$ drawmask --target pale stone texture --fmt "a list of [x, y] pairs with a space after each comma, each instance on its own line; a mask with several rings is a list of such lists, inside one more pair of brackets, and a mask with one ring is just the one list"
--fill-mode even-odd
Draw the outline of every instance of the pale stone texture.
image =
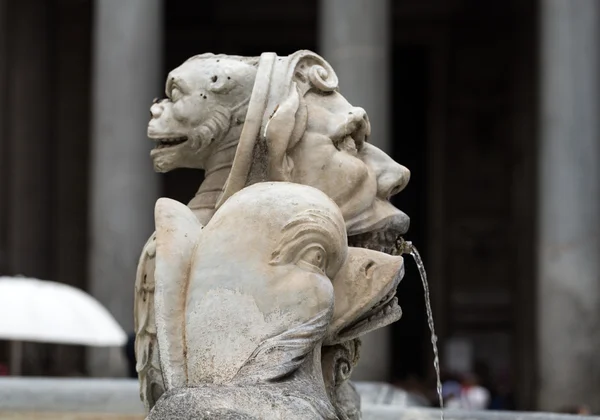
[[539, 371], [538, 394], [539, 409], [554, 410], [563, 406], [582, 403], [591, 405], [594, 410], [600, 410], [600, 359], [597, 352], [600, 347], [600, 333], [598, 321], [600, 317], [600, 168], [597, 161], [600, 154], [600, 4], [597, 0], [543, 0], [541, 4], [541, 113], [539, 167], [539, 234], [538, 300], [538, 367]]
[[324, 386], [321, 363], [321, 346], [347, 342], [364, 332], [397, 319], [400, 313], [393, 296], [403, 273], [403, 258], [371, 250], [347, 247], [346, 228], [341, 211], [328, 196], [315, 188], [297, 184], [277, 182], [254, 184], [233, 195], [217, 211], [206, 227], [202, 228], [191, 209], [173, 200], [160, 199], [156, 206], [155, 316], [163, 379], [166, 391], [150, 414], [149, 419], [194, 418], [222, 408], [226, 413], [250, 415], [254, 418], [277, 418], [279, 412], [284, 418], [337, 418]]
[[[409, 181], [410, 172], [369, 142], [371, 125], [365, 110], [352, 105], [337, 91], [338, 79], [328, 62], [310, 51], [299, 51], [284, 58], [267, 52], [258, 57], [241, 57], [207, 54], [192, 57], [168, 75], [166, 88], [168, 98], [152, 104], [148, 135], [157, 145], [151, 154], [156, 170], [165, 172], [180, 167], [202, 168], [207, 176], [188, 206], [200, 223], [209, 225], [216, 210], [228, 203], [228, 199], [247, 186], [266, 181], [282, 181], [308, 185], [324, 192], [336, 203], [344, 218], [346, 234], [351, 245], [383, 252], [374, 252], [386, 258], [398, 253], [400, 236], [408, 230], [409, 218], [389, 202], [390, 197], [400, 192]], [[347, 382], [359, 358], [357, 337], [397, 320], [401, 314], [393, 299], [396, 281], [404, 274], [397, 269], [387, 268], [375, 269], [377, 264], [363, 267], [358, 263], [372, 252], [361, 249], [343, 270], [349, 276], [335, 279], [337, 308], [323, 350], [323, 372], [328, 395], [338, 411], [357, 414], [359, 404], [357, 394]], [[157, 344], [157, 329], [159, 322], [155, 321], [155, 286], [156, 238], [153, 234], [144, 248], [138, 267], [135, 304], [136, 350], [142, 397], [147, 408], [151, 409], [164, 390], [162, 352], [159, 363], [158, 348], [166, 348], [169, 353], [176, 340], [167, 333], [176, 331], [163, 327], [163, 344]], [[350, 273], [360, 268], [372, 280], [361, 287]], [[347, 290], [355, 296], [338, 295], [337, 290]], [[286, 200], [274, 202], [273, 206], [287, 206]], [[202, 343], [195, 343], [187, 351], [201, 347]], [[395, 282], [387, 282], [391, 275]], [[252, 249], [260, 250], [257, 243]]]
[[[140, 248], [152, 230], [152, 214], [147, 210], [152, 208], [159, 192], [158, 180], [147, 157], [150, 148], [145, 139], [144, 128], [148, 120], [147, 103], [161, 92], [160, 70], [161, 66], [162, 2], [158, 0], [97, 0], [95, 4], [94, 39], [92, 149], [92, 169], [90, 190], [91, 228], [90, 259], [90, 291], [106, 306], [125, 329], [132, 330], [133, 290], [126, 285], [135, 273], [137, 256]], [[88, 367], [93, 375], [121, 375], [126, 371], [121, 349], [91, 351]]]
[[[390, 65], [390, 31], [391, 9], [389, 0], [320, 0], [319, 29], [320, 53], [329, 61], [341, 80], [340, 87], [346, 98], [352, 103], [360, 104], [369, 115], [373, 129], [370, 142], [385, 152], [390, 154], [391, 140], [389, 136], [390, 90], [389, 77]], [[354, 369], [353, 378], [359, 380], [389, 380], [391, 350], [388, 329], [379, 329], [362, 338], [361, 363]]]
[[149, 419], [204, 418], [230, 418], [224, 414], [252, 418], [287, 418], [292, 419], [335, 418], [335, 412], [327, 396], [321, 375], [320, 348], [333, 316], [334, 292], [332, 281], [346, 259], [348, 251], [344, 219], [339, 209], [331, 199], [315, 188], [289, 183], [257, 183], [240, 191], [228, 199], [203, 229], [191, 209], [170, 199], [160, 199], [156, 206], [155, 314], [162, 373], [166, 390], [150, 413]]

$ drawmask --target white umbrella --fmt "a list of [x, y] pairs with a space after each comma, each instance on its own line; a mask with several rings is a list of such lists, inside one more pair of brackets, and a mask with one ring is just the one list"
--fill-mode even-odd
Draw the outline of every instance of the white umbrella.
[[[63, 344], [74, 344], [94, 346], [123, 346], [127, 340], [126, 333], [107, 310], [95, 299], [80, 289], [60, 283], [21, 277], [0, 277], [0, 338], [15, 342], [30, 341]], [[20, 348], [13, 346], [12, 359], [20, 359]]]

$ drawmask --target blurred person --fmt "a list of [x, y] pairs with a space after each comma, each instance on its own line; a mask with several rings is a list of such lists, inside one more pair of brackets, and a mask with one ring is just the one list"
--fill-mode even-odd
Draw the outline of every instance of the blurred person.
[[460, 408], [464, 410], [484, 410], [488, 408], [490, 401], [490, 392], [485, 387], [481, 385], [477, 376], [472, 373], [464, 374], [461, 385], [460, 402]]
[[451, 409], [460, 409], [461, 404], [460, 400], [461, 394], [461, 386], [459, 382], [454, 380], [446, 380], [442, 385], [442, 395], [444, 403], [444, 408]]
[[445, 408], [450, 409], [473, 410], [486, 410], [490, 402], [490, 392], [480, 384], [478, 377], [474, 373], [469, 373], [461, 376], [460, 382], [452, 380], [447, 380], [442, 387], [442, 391], [445, 403]]

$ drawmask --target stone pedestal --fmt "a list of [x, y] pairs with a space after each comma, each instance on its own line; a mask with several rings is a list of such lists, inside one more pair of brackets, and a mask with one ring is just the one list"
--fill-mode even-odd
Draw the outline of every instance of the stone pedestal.
[[[146, 127], [149, 119], [148, 106], [162, 90], [161, 69], [162, 35], [162, 0], [96, 0], [94, 18], [93, 110], [91, 159], [92, 167], [90, 194], [91, 245], [90, 250], [90, 290], [111, 312], [126, 330], [133, 331], [133, 288], [139, 251], [153, 230], [153, 215], [151, 210], [159, 193], [159, 180], [153, 170], [149, 152], [152, 146], [146, 135]], [[91, 373], [98, 375], [115, 375], [125, 371], [120, 349], [113, 349], [112, 356], [105, 350], [92, 350], [89, 365]]]
[[538, 263], [538, 291], [537, 295], [539, 392], [538, 401], [540, 409], [553, 410], [562, 406], [585, 403], [591, 405], [593, 409], [600, 410], [600, 362], [598, 356], [600, 337], [598, 322], [600, 318], [600, 187], [600, 167], [597, 162], [600, 154], [600, 3], [596, 0], [542, 0], [541, 5], [541, 85], [539, 162]]
[[[387, 153], [391, 153], [391, 140], [389, 136], [389, 92], [391, 87], [389, 81], [390, 61], [389, 63], [391, 9], [389, 0], [321, 0], [319, 13], [320, 19], [319, 29], [320, 53], [335, 69], [340, 81], [340, 89], [349, 102], [365, 109], [370, 119], [372, 132], [369, 141]], [[362, 338], [361, 359], [360, 364], [354, 369], [353, 380], [388, 380], [390, 363], [389, 327], [369, 333]]]

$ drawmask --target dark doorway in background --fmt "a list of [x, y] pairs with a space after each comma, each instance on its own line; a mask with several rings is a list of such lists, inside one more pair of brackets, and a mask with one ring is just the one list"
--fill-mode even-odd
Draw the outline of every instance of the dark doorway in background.
[[[405, 190], [392, 199], [392, 203], [411, 217], [410, 229], [404, 238], [413, 242], [420, 252], [427, 266], [427, 230], [427, 146], [428, 134], [427, 127], [429, 72], [429, 61], [428, 50], [424, 47], [414, 47], [398, 46], [393, 49], [391, 107], [391, 124], [390, 129], [392, 145], [391, 153], [394, 160], [409, 168], [411, 172], [411, 179]], [[405, 276], [397, 290], [398, 300], [403, 312], [402, 318], [391, 326], [391, 379], [395, 382], [412, 378], [425, 379], [432, 365], [431, 348], [427, 345], [429, 338], [423, 289], [417, 268], [410, 256], [405, 256]]]

